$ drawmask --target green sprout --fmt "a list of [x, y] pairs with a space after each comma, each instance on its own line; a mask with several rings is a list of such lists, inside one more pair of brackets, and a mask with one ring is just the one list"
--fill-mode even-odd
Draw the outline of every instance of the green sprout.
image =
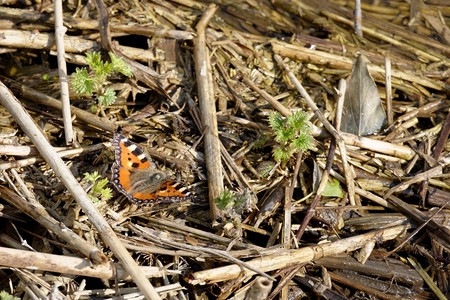
[[299, 152], [300, 150], [305, 151], [311, 148], [312, 144], [312, 137], [311, 135], [312, 129], [308, 122], [308, 114], [302, 111], [297, 111], [286, 118], [277, 112], [270, 114], [269, 119], [269, 125], [273, 128], [275, 140], [278, 144], [273, 150], [273, 155], [275, 160], [285, 162], [291, 158], [294, 154]]
[[219, 197], [213, 200], [215, 201], [213, 202], [217, 203], [219, 209], [223, 211], [231, 209], [232, 210], [238, 210], [244, 206], [245, 204], [245, 197], [236, 195], [233, 191], [230, 191], [226, 189], [219, 195]]
[[343, 198], [344, 196], [342, 189], [338, 180], [334, 178], [332, 178], [332, 181], [334, 182], [327, 181], [327, 182], [323, 191], [321, 195], [327, 197], [332, 197]]
[[131, 68], [124, 62], [123, 58], [119, 58], [113, 53], [109, 51], [109, 55], [111, 62], [105, 62], [101, 60], [101, 54], [95, 51], [86, 54], [86, 62], [92, 70], [90, 73], [86, 67], [76, 68], [76, 72], [72, 74], [72, 79], [71, 83], [73, 88], [77, 94], [87, 94], [91, 95], [96, 94], [98, 101], [100, 105], [110, 105], [114, 103], [116, 99], [116, 94], [114, 90], [106, 87], [109, 83], [107, 80], [108, 76], [112, 75], [114, 72], [118, 72], [128, 77], [132, 76]]
[[104, 188], [107, 183], [108, 185], [108, 179], [103, 178], [105, 179], [98, 180], [102, 177], [97, 173], [99, 172], [96, 171], [92, 173], [85, 172], [87, 173], [84, 173], [84, 180], [93, 184], [92, 188], [88, 194], [89, 198], [95, 203], [100, 201], [100, 199], [103, 201], [109, 200], [112, 196], [112, 189], [108, 188]]
[[44, 74], [42, 77], [43, 80], [49, 82], [57, 81], [57, 77], [53, 76], [48, 75], [50, 74]]

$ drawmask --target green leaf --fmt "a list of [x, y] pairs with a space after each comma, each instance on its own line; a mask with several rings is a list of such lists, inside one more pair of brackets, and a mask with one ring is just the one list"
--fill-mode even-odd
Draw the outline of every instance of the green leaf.
[[88, 194], [89, 199], [90, 198], [93, 203], [98, 203], [100, 201], [99, 198], [91, 194]]
[[108, 200], [112, 198], [112, 189], [110, 188], [104, 188], [106, 189], [102, 189], [101, 194], [102, 201], [103, 200]]
[[219, 195], [219, 197], [213, 200], [215, 201], [213, 202], [217, 203], [218, 207], [220, 210], [224, 210], [228, 208], [228, 207], [232, 207], [235, 205], [236, 197], [235, 193], [226, 189]]
[[89, 182], [94, 183], [101, 177], [96, 170], [95, 172], [91, 173], [86, 172], [82, 175], [84, 175], [84, 180], [88, 181]]
[[94, 52], [86, 53], [86, 57], [85, 60], [87, 64], [95, 70], [103, 67], [103, 63], [101, 59], [101, 55], [100, 52], [92, 51]]
[[100, 52], [92, 51], [94, 52], [88, 53], [86, 55], [86, 59], [85, 57], [86, 62], [94, 71], [95, 75], [94, 75], [101, 85], [105, 84], [106, 77], [110, 75], [114, 70], [113, 66], [111, 63], [102, 61]]
[[92, 113], [96, 113], [98, 110], [98, 106], [95, 104], [94, 104], [90, 106], [90, 110]]
[[289, 124], [296, 130], [301, 130], [305, 126], [306, 122], [308, 119], [308, 114], [305, 112], [301, 111], [297, 111], [289, 116], [288, 121]]
[[118, 58], [114, 53], [110, 52], [109, 53], [109, 54], [111, 61], [112, 66], [114, 70], [119, 72], [128, 77], [131, 77], [132, 75], [132, 69], [124, 62], [123, 58]]
[[285, 121], [283, 116], [278, 112], [274, 112], [269, 115], [269, 125], [275, 130], [281, 130], [284, 125]]
[[269, 165], [269, 164], [265, 166], [259, 170], [259, 174], [263, 177], [266, 177], [269, 173], [273, 169], [274, 165]]
[[342, 189], [338, 180], [334, 178], [332, 178], [333, 182], [327, 181], [327, 182], [324, 189], [322, 193], [322, 196], [330, 197], [334, 197], [343, 198], [343, 193]]
[[290, 157], [289, 153], [284, 149], [280, 148], [278, 148], [273, 151], [273, 156], [276, 162], [277, 161], [287, 161]]
[[300, 136], [292, 142], [292, 145], [297, 148], [303, 151], [305, 151], [309, 149], [312, 145], [312, 139], [310, 135], [308, 134], [300, 134]]
[[109, 88], [108, 88], [103, 95], [99, 96], [98, 99], [99, 103], [105, 105], [110, 105], [114, 103], [116, 99], [116, 94], [114, 90]]
[[71, 81], [73, 89], [75, 90], [77, 94], [87, 94], [92, 95], [94, 84], [93, 80], [90, 78], [88, 72], [86, 68], [76, 68], [76, 72], [72, 74], [72, 81]]
[[103, 179], [97, 182], [97, 187], [98, 185], [101, 189], [102, 188], [107, 184], [109, 183], [108, 179], [104, 178]]
[[282, 128], [276, 131], [276, 133], [275, 140], [280, 143], [287, 142], [294, 137], [295, 133], [294, 129], [290, 127], [286, 128]]
[[107, 76], [111, 75], [114, 71], [114, 67], [113, 67], [112, 63], [106, 62], [104, 62], [102, 67], [95, 70], [98, 77], [102, 85], [106, 84], [106, 80]]

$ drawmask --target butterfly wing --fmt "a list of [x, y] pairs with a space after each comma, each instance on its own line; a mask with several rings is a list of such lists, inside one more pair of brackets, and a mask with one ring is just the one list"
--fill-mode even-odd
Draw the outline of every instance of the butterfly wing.
[[187, 199], [191, 196], [191, 192], [187, 190], [187, 188], [182, 186], [179, 184], [173, 181], [167, 181], [161, 185], [159, 189], [156, 193], [156, 196], [159, 201], [163, 202], [167, 202], [171, 203], [176, 202]]
[[144, 153], [138, 146], [127, 139], [124, 135], [120, 134], [115, 134], [113, 141], [115, 152], [116, 163], [120, 166], [126, 169], [131, 170], [137, 170], [142, 169], [155, 168], [155, 165], [147, 157]]
[[113, 140], [113, 144], [115, 149], [115, 161], [112, 166], [112, 181], [116, 188], [126, 196], [130, 200], [138, 204], [161, 202], [178, 202], [191, 196], [190, 193], [186, 188], [179, 186], [175, 181], [165, 181], [165, 177], [155, 177], [155, 174], [162, 173], [156, 170], [156, 166], [144, 153], [138, 146], [130, 141], [122, 134], [116, 133]]
[[130, 171], [124, 168], [117, 165], [115, 162], [112, 167], [112, 181], [116, 188], [126, 196], [129, 200], [138, 204], [150, 203], [157, 202], [157, 197], [156, 192], [145, 192], [147, 191], [130, 192], [132, 189], [132, 182], [130, 179]]

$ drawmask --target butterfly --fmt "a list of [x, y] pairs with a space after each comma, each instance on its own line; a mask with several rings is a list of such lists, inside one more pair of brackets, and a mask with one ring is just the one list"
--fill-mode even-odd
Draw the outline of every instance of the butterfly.
[[129, 140], [122, 133], [115, 133], [113, 140], [113, 144], [115, 151], [115, 161], [112, 166], [112, 181], [115, 187], [121, 192], [130, 200], [140, 205], [163, 202], [167, 203], [178, 202], [190, 198], [191, 194], [186, 188], [171, 180], [168, 180], [166, 173], [157, 169], [153, 161], [148, 157], [144, 153], [137, 145]]

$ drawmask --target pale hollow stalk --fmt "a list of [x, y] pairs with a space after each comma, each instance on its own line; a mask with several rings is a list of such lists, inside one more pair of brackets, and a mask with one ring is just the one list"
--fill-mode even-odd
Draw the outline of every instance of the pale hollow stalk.
[[[55, 50], [56, 46], [48, 46], [55, 44], [55, 38], [54, 34], [46, 33], [39, 33], [35, 34], [31, 31], [25, 30], [19, 30], [9, 29], [7, 30], [0, 30], [0, 35], [4, 36], [0, 41], [0, 46], [4, 46], [14, 48], [41, 49]], [[98, 42], [80, 38], [75, 36], [65, 36], [64, 43], [65, 51], [72, 53], [85, 53], [101, 47], [101, 44]], [[136, 48], [125, 46], [118, 46], [117, 49], [129, 58], [147, 63], [149, 61], [156, 59], [152, 52], [144, 49]]]
[[362, 18], [361, 5], [361, 1], [359, 0], [355, 0], [355, 4], [354, 15], [355, 19], [354, 20], [354, 26], [355, 32], [358, 36], [362, 37], [363, 36], [362, 25]]
[[281, 236], [282, 240], [284, 247], [284, 248], [289, 249], [291, 245], [291, 236], [292, 218], [291, 220], [292, 212], [292, 200], [289, 196], [289, 188], [285, 186], [284, 191], [284, 196], [283, 217], [282, 238]]
[[54, 0], [55, 20], [55, 33], [57, 53], [57, 57], [59, 77], [61, 99], [62, 105], [62, 111], [66, 144], [69, 145], [73, 142], [73, 134], [71, 112], [70, 105], [69, 90], [67, 76], [67, 70], [65, 58], [64, 37], [65, 33], [67, 29], [63, 24], [63, 17], [62, 0]]
[[221, 214], [221, 212], [214, 201], [220, 194], [223, 190], [223, 179], [221, 158], [220, 151], [220, 142], [218, 132], [217, 117], [213, 91], [212, 74], [208, 48], [206, 44], [206, 38], [205, 31], [207, 24], [218, 8], [215, 4], [211, 4], [196, 27], [197, 31], [197, 36], [194, 40], [195, 47], [194, 52], [194, 58], [197, 81], [200, 114], [204, 139], [205, 156], [207, 172], [211, 221], [214, 225]]
[[[366, 137], [362, 137], [349, 133], [341, 132], [340, 134], [344, 140], [345, 144], [362, 148], [403, 159], [410, 160], [414, 157], [415, 153], [412, 149], [406, 146], [374, 139]], [[328, 132], [327, 132], [314, 126], [313, 129], [313, 136], [320, 136], [322, 137], [327, 136]]]
[[273, 282], [272, 282], [266, 278], [261, 276], [258, 276], [255, 280], [255, 281], [248, 291], [246, 295], [245, 300], [254, 300], [267, 299], [268, 296], [272, 288]]
[[386, 105], [387, 121], [387, 125], [390, 126], [394, 123], [393, 119], [392, 102], [392, 93], [391, 72], [391, 61], [389, 55], [389, 51], [385, 56], [385, 80], [386, 100]]
[[[108, 264], [93, 265], [89, 259], [63, 255], [59, 255], [22, 250], [4, 247], [0, 247], [0, 265], [15, 268], [31, 269], [66, 274], [113, 280], [115, 279], [114, 269]], [[170, 270], [164, 270], [158, 267], [144, 267], [140, 267], [144, 272], [146, 277], [161, 277], [166, 273], [170, 272]], [[121, 265], [117, 264], [115, 266], [117, 274], [117, 278], [121, 280], [128, 280], [129, 276], [125, 269]]]
[[343, 110], [344, 102], [344, 97], [346, 89], [346, 80], [341, 78], [338, 84], [339, 96], [337, 100], [336, 110], [335, 123], [335, 127], [337, 131], [340, 131], [340, 128]]
[[93, 205], [87, 194], [73, 175], [67, 166], [48, 142], [43, 133], [35, 123], [31, 117], [24, 109], [20, 103], [10, 92], [3, 83], [0, 82], [0, 102], [6, 108], [39, 151], [42, 156], [61, 180], [74, 198], [82, 208], [88, 217], [90, 221], [96, 228], [104, 241], [110, 248], [113, 253], [131, 276], [138, 287], [147, 299], [161, 299], [158, 294], [135, 262], [109, 225], [106, 221]]
[[[35, 156], [39, 154], [39, 153], [36, 148], [32, 146], [12, 145], [0, 145], [0, 155], [17, 156]], [[68, 150], [70, 148], [68, 147], [54, 147], [57, 152], [64, 150]], [[2, 165], [0, 162], [0, 166]]]
[[[335, 242], [331, 242], [302, 248], [301, 249], [285, 250], [280, 249], [280, 252], [276, 254], [254, 259], [247, 262], [247, 264], [251, 265], [261, 270], [266, 272], [285, 268], [291, 265], [309, 262], [324, 257], [333, 256], [339, 254], [354, 251], [364, 246], [367, 242], [374, 241], [380, 243], [397, 238], [407, 230], [408, 226], [404, 225], [400, 225], [384, 229], [373, 231], [363, 234], [339, 240]], [[226, 266], [197, 272], [190, 275], [188, 280], [190, 284], [198, 284], [202, 285], [229, 280], [242, 276], [246, 277], [256, 274], [248, 269], [243, 269], [238, 265], [234, 264]]]
[[342, 132], [341, 135], [347, 145], [356, 146], [362, 148], [389, 155], [408, 160], [412, 159], [415, 153], [412, 149], [406, 146], [391, 143], [364, 137]]

